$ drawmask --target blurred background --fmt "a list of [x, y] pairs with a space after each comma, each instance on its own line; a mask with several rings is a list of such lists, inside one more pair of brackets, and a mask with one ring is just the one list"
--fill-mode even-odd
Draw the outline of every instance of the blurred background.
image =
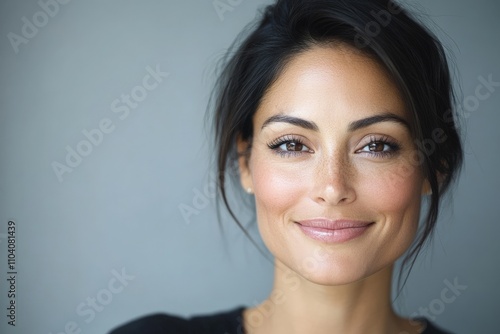
[[[0, 283], [0, 333], [104, 333], [127, 320], [150, 313], [163, 312], [184, 316], [222, 311], [241, 305], [254, 306], [266, 297], [272, 285], [272, 267], [223, 211], [218, 223], [214, 194], [215, 174], [211, 165], [215, 151], [204, 118], [217, 62], [238, 34], [270, 0], [176, 0], [110, 1], [27, 0], [0, 2]], [[454, 78], [459, 90], [459, 109], [466, 154], [465, 167], [449, 205], [443, 209], [435, 238], [416, 264], [404, 291], [395, 304], [404, 315], [423, 316], [456, 333], [494, 333], [497, 329], [500, 271], [498, 263], [500, 226], [499, 219], [500, 159], [498, 153], [500, 114], [500, 42], [500, 3], [496, 1], [417, 0], [403, 2], [418, 11], [449, 49], [457, 71]], [[15, 268], [8, 268], [8, 221], [15, 222], [16, 251]], [[10, 301], [16, 302], [16, 326], [8, 325]], [[459, 286], [452, 301], [441, 293], [451, 285]], [[249, 223], [252, 217], [242, 204], [234, 209]], [[15, 299], [9, 296], [11, 270], [15, 272]], [[249, 225], [249, 232], [258, 239], [255, 225]]]

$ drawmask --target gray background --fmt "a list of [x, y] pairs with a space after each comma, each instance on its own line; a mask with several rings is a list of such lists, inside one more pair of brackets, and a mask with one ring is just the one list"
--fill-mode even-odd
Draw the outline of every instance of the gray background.
[[[224, 235], [219, 230], [211, 188], [214, 184], [209, 166], [214, 153], [202, 121], [214, 77], [212, 72], [217, 60], [242, 28], [255, 17], [257, 9], [271, 1], [231, 0], [230, 9], [219, 16], [211, 0], [70, 1], [38, 28], [38, 32], [15, 52], [7, 36], [11, 32], [22, 36], [23, 16], [30, 21], [42, 7], [34, 0], [0, 2], [0, 154], [0, 199], [1, 299], [0, 333], [60, 333], [73, 321], [83, 333], [102, 333], [133, 317], [159, 311], [185, 316], [229, 309], [238, 305], [252, 306], [265, 298], [271, 286], [272, 268], [228, 218], [223, 216]], [[500, 231], [498, 190], [500, 186], [499, 131], [500, 86], [492, 94], [462, 116], [467, 163], [450, 206], [443, 210], [435, 240], [416, 266], [396, 307], [408, 315], [430, 306], [433, 321], [457, 333], [493, 333], [498, 327]], [[452, 51], [460, 74], [454, 77], [461, 90], [459, 101], [473, 101], [480, 76], [500, 82], [499, 58], [500, 6], [497, 1], [421, 0], [410, 4], [426, 12], [446, 46]], [[81, 131], [94, 129], [107, 117], [115, 127], [72, 172], [63, 174], [61, 183], [52, 169], [53, 161], [64, 163], [67, 145], [74, 149], [85, 138]], [[7, 326], [6, 235], [9, 218], [17, 222], [17, 327]], [[148, 67], [157, 67], [170, 74], [123, 120], [110, 109], [113, 101], [142, 83]], [[92, 320], [75, 310], [90, 297], [106, 302]], [[442, 290], [455, 279], [467, 288], [451, 303], [440, 302]], [[119, 293], [108, 292], [114, 269], [134, 276]], [[197, 210], [186, 220], [180, 208]]]

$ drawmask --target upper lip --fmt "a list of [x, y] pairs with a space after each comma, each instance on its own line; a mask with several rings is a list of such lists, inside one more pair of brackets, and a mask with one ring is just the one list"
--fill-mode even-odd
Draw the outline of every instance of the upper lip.
[[332, 220], [324, 218], [314, 218], [316, 219], [311, 219], [299, 221], [297, 223], [303, 226], [308, 227], [336, 230], [351, 228], [355, 228], [366, 227], [374, 222], [368, 221], [363, 221], [346, 219], [342, 219]]

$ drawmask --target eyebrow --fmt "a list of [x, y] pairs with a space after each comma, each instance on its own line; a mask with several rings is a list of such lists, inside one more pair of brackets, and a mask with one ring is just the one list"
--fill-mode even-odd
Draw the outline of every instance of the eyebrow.
[[[399, 116], [389, 112], [384, 113], [376, 115], [354, 121], [349, 124], [348, 129], [351, 132], [364, 128], [377, 123], [386, 122], [391, 122], [398, 123], [404, 126], [411, 131], [410, 125], [406, 120]], [[298, 117], [280, 114], [269, 117], [263, 124], [260, 131], [270, 124], [275, 123], [279, 123], [281, 122], [290, 124], [301, 127], [308, 130], [312, 130], [318, 132], [319, 128], [315, 122], [309, 121]]]
[[292, 116], [285, 115], [281, 114], [277, 114], [270, 117], [264, 122], [261, 128], [261, 130], [265, 128], [267, 126], [272, 123], [278, 123], [282, 122], [287, 123], [301, 127], [305, 129], [316, 131], [316, 132], [319, 131], [319, 127], [313, 122], [312, 121], [308, 121], [304, 119]]
[[411, 128], [409, 124], [406, 120], [399, 116], [389, 112], [387, 112], [382, 114], [376, 115], [355, 121], [349, 124], [348, 131], [353, 131], [370, 126], [370, 125], [382, 122], [389, 122], [398, 123], [404, 126], [411, 131]]

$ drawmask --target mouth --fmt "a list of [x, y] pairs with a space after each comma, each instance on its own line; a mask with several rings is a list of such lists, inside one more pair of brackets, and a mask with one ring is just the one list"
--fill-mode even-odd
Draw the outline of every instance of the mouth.
[[303, 233], [310, 238], [327, 243], [339, 243], [354, 239], [364, 234], [374, 223], [369, 221], [346, 220], [344, 219], [339, 220], [319, 219], [313, 219], [309, 220], [305, 220], [297, 222], [296, 223]]

